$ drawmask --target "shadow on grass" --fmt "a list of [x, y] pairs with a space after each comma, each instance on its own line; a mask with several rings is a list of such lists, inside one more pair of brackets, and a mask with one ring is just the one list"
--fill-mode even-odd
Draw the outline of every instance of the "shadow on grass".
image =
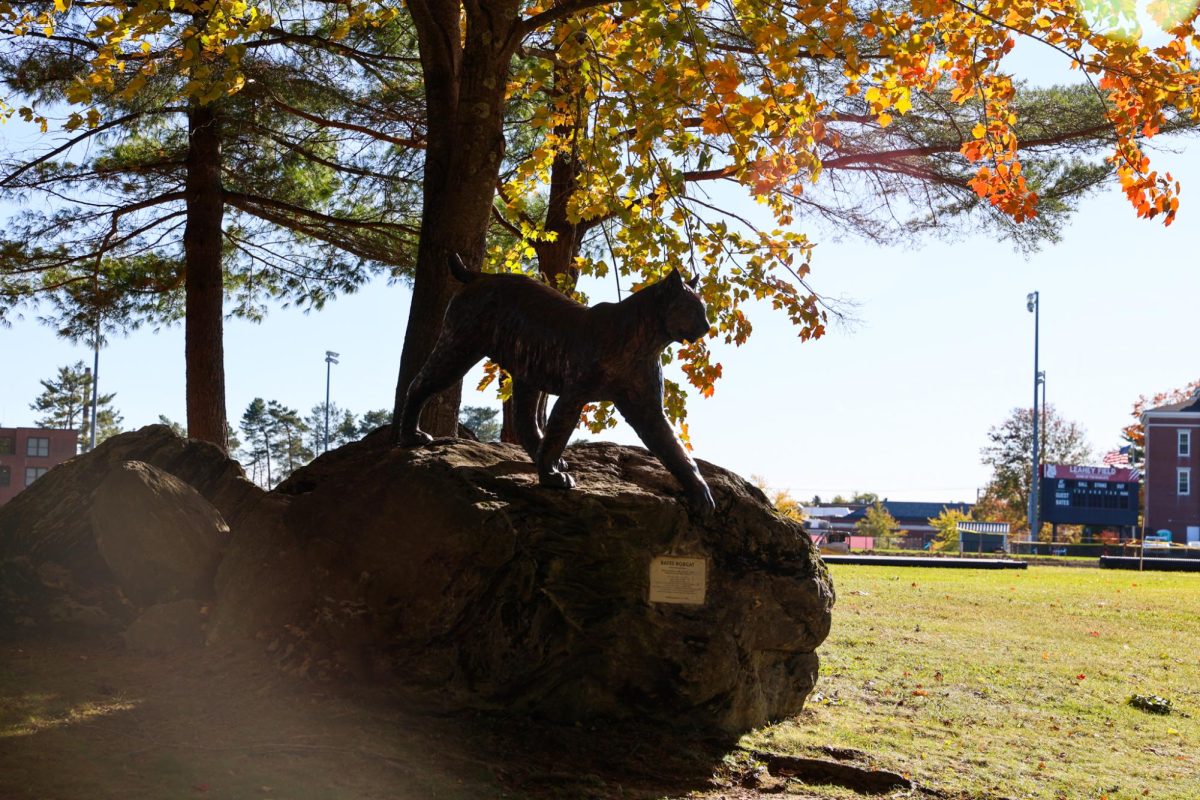
[[348, 798], [660, 798], [708, 791], [735, 743], [732, 738], [683, 735], [641, 725], [558, 726], [492, 715], [438, 714], [422, 707], [421, 698], [355, 686], [333, 685], [286, 677], [260, 658], [231, 653], [196, 652], [157, 657], [127, 653], [119, 642], [93, 638], [71, 640], [39, 638], [0, 642], [0, 798], [180, 798], [197, 797], [244, 798], [286, 797], [298, 800], [344, 800]]
[[741, 749], [736, 737], [629, 722], [569, 726], [493, 714], [439, 713], [420, 696], [354, 684], [330, 684], [287, 676], [260, 655], [203, 650], [164, 656], [132, 654], [110, 638], [0, 640], [0, 797], [68, 800], [216, 798], [288, 798], [292, 800], [398, 800], [510, 798], [514, 800], [649, 800], [653, 798], [759, 798], [828, 783], [836, 797], [878, 796], [901, 789], [908, 796], [941, 797], [897, 774], [862, 766], [863, 754], [842, 755], [827, 747], [829, 759], [802, 758]]

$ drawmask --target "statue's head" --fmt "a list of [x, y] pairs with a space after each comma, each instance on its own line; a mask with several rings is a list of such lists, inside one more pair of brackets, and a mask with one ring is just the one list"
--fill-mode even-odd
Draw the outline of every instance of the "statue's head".
[[663, 301], [665, 305], [664, 317], [666, 332], [674, 342], [694, 341], [706, 335], [710, 327], [704, 302], [697, 291], [699, 280], [698, 275], [686, 281], [677, 269], [673, 270], [663, 282]]

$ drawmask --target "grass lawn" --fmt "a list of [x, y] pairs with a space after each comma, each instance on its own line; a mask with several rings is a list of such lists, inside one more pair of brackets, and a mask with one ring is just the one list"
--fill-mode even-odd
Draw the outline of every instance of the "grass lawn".
[[[1023, 572], [837, 565], [831, 567], [838, 595], [832, 631], [822, 650], [821, 679], [807, 709], [798, 719], [764, 729], [745, 738], [746, 747], [798, 755], [822, 755], [822, 746], [860, 750], [872, 765], [905, 774], [923, 785], [954, 796], [986, 798], [1200, 798], [1200, 575], [1034, 566]], [[1134, 694], [1163, 696], [1174, 705], [1170, 715], [1160, 716], [1130, 707], [1127, 701]], [[833, 787], [819, 797], [856, 796]]]

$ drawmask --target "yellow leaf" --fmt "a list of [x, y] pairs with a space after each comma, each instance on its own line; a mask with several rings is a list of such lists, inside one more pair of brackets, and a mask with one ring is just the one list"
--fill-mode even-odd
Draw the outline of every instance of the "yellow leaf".
[[881, 112], [878, 116], [878, 121], [881, 127], [885, 128], [889, 126], [893, 120], [892, 116], [886, 112]]

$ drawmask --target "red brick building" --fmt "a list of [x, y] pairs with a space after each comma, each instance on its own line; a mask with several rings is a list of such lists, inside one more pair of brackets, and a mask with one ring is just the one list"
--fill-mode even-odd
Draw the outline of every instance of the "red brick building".
[[78, 431], [69, 429], [0, 428], [0, 506], [9, 501], [24, 488], [43, 475], [52, 467], [75, 456], [77, 451]]
[[1142, 417], [1146, 435], [1145, 462], [1145, 526], [1148, 534], [1162, 530], [1171, 531], [1172, 541], [1178, 544], [1200, 543], [1200, 486], [1195, 485], [1200, 478], [1200, 459], [1197, 454], [1200, 443], [1200, 392], [1187, 401], [1146, 410]]

